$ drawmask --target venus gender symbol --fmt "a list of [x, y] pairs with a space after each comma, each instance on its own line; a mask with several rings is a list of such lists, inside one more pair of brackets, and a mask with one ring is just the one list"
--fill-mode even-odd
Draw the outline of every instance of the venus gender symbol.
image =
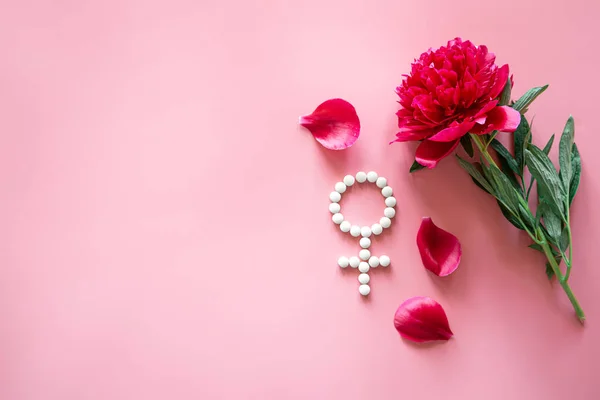
[[[339, 225], [340, 230], [345, 233], [349, 233], [354, 237], [361, 237], [359, 242], [361, 249], [359, 252], [358, 257], [354, 256], [349, 257], [343, 256], [338, 259], [338, 265], [342, 268], [357, 268], [360, 272], [358, 279], [360, 284], [359, 291], [361, 295], [366, 296], [370, 293], [371, 289], [369, 285], [370, 279], [368, 273], [371, 268], [377, 268], [378, 266], [387, 267], [390, 265], [390, 259], [387, 255], [376, 256], [372, 255], [369, 249], [372, 240], [369, 238], [373, 235], [378, 236], [386, 229], [390, 227], [395, 214], [396, 199], [392, 196], [393, 192], [392, 188], [387, 185], [387, 179], [379, 176], [376, 172], [372, 171], [366, 173], [361, 171], [357, 173], [355, 177], [351, 175], [346, 175], [341, 182], [335, 184], [335, 191], [331, 192], [329, 197], [331, 202], [329, 206], [329, 211], [333, 214], [332, 219], [335, 224]], [[363, 183], [367, 181], [376, 184], [381, 190], [381, 192], [385, 199], [385, 204], [384, 215], [379, 222], [370, 226], [363, 226], [353, 225], [348, 221], [344, 219], [339, 202], [344, 192], [356, 182]]]

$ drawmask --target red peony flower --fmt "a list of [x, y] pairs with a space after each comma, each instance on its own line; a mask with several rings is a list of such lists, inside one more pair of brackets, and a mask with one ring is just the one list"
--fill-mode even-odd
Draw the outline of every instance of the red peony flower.
[[402, 84], [396, 89], [402, 108], [397, 113], [400, 130], [393, 142], [422, 141], [416, 151], [415, 159], [420, 164], [429, 168], [435, 167], [439, 161], [448, 155], [458, 146], [460, 138], [468, 133], [486, 134], [495, 130], [514, 133], [520, 121], [520, 112], [507, 106], [498, 106], [499, 97], [509, 77], [509, 65], [498, 67], [495, 63], [495, 55], [488, 52], [487, 46], [476, 46], [469, 42], [456, 38], [437, 50], [425, 52], [413, 63], [410, 75], [405, 75]]

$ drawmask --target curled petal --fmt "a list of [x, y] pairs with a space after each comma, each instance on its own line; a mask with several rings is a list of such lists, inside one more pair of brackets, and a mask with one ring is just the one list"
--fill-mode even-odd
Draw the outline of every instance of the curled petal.
[[439, 340], [448, 340], [454, 335], [449, 326], [448, 320], [445, 312], [441, 305], [431, 298], [425, 297], [414, 297], [407, 300], [399, 306], [394, 317], [394, 324], [396, 329], [403, 338], [417, 342], [423, 342]]
[[456, 236], [436, 226], [430, 217], [423, 217], [421, 225], [417, 234], [417, 244], [423, 264], [426, 269], [439, 276], [447, 276], [456, 270], [460, 263], [462, 252], [460, 243]]
[[514, 132], [517, 128], [520, 122], [521, 116], [518, 111], [508, 106], [497, 106], [487, 113], [485, 123], [481, 125], [477, 124], [470, 131], [479, 135], [486, 134], [496, 130], [503, 132]]
[[458, 146], [459, 142], [458, 140], [451, 142], [435, 142], [427, 140], [424, 140], [418, 147], [415, 154], [415, 158], [418, 163], [430, 169], [435, 167], [439, 161], [448, 155]]
[[300, 117], [299, 123], [310, 131], [318, 142], [326, 148], [333, 150], [340, 150], [345, 149], [353, 145], [359, 137], [360, 131], [360, 122], [355, 109], [350, 103], [342, 99], [330, 99], [319, 105], [312, 114]]

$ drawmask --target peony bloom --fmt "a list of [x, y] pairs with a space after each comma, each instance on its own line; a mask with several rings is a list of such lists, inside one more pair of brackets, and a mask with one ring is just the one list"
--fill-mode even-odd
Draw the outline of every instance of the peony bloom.
[[415, 158], [418, 163], [429, 168], [435, 167], [439, 161], [448, 155], [458, 146], [460, 138], [468, 133], [486, 134], [495, 130], [514, 133], [520, 121], [520, 113], [510, 107], [498, 105], [500, 95], [509, 78], [509, 65], [498, 67], [495, 63], [495, 54], [487, 52], [487, 46], [476, 46], [469, 42], [457, 38], [448, 42], [447, 46], [425, 52], [412, 65], [411, 74], [405, 75], [401, 85], [396, 89], [402, 108], [397, 112], [399, 129], [393, 142], [422, 141], [416, 151]]

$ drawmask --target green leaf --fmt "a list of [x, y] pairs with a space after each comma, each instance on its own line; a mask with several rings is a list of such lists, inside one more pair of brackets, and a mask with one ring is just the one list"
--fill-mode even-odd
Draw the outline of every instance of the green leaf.
[[553, 271], [552, 267], [549, 262], [546, 262], [546, 274], [548, 278], [548, 279], [552, 279], [554, 275], [554, 271]]
[[508, 105], [510, 101], [511, 97], [511, 83], [510, 78], [509, 76], [506, 83], [500, 96], [500, 99], [498, 105], [501, 106]]
[[535, 218], [533, 216], [529, 208], [525, 208], [521, 203], [519, 203], [518, 208], [521, 220], [532, 230], [535, 228], [536, 224]]
[[505, 174], [493, 165], [488, 167], [483, 166], [484, 174], [487, 170], [491, 179], [488, 177], [492, 187], [495, 188], [496, 197], [509, 207], [510, 211], [512, 211], [515, 216], [519, 215], [518, 211], [519, 203], [519, 194], [515, 189]]
[[497, 202], [503, 215], [512, 225], [521, 230], [525, 230], [525, 228], [519, 219], [518, 219], [512, 214], [510, 210], [505, 207], [498, 199]]
[[485, 190], [492, 195], [493, 190], [488, 181], [486, 180], [475, 166], [456, 155], [457, 158], [461, 167], [468, 172], [475, 181]]
[[549, 140], [546, 144], [544, 148], [543, 147], [543, 152], [547, 155], [548, 155], [550, 151], [553, 144], [555, 138], [555, 134], [552, 134], [552, 135]]
[[536, 243], [532, 243], [532, 244], [528, 246], [530, 248], [540, 252], [544, 253], [542, 246]]
[[512, 105], [512, 108], [522, 113], [520, 114], [525, 114], [529, 105], [542, 93], [548, 88], [548, 85], [545, 85], [541, 87], [534, 87], [528, 91]]
[[572, 156], [571, 160], [572, 164], [572, 176], [569, 187], [569, 207], [572, 202], [577, 192], [579, 186], [581, 173], [581, 159], [580, 154], [577, 147], [575, 143], [573, 143], [572, 152]]
[[569, 246], [569, 240], [567, 227], [565, 226], [562, 231], [560, 238], [558, 241], [558, 246], [561, 251], [566, 252]]
[[528, 143], [531, 143], [530, 126], [526, 118], [522, 114], [520, 123], [516, 130], [514, 134], [515, 162], [517, 163], [518, 169], [518, 175], [522, 177], [525, 163], [524, 158], [524, 150]]
[[548, 203], [555, 212], [564, 220], [564, 196], [561, 183], [557, 172], [547, 155], [534, 145], [529, 145], [525, 152], [525, 157], [526, 163], [532, 175], [537, 181], [539, 186], [547, 195], [548, 199]]
[[[561, 223], [562, 222], [559, 216], [558, 216], [551, 210], [549, 206], [547, 206], [543, 209], [542, 213], [545, 226], [548, 233], [552, 238], [555, 243], [558, 243], [560, 239], [562, 230]], [[541, 206], [547, 203], [543, 202], [539, 204]]]
[[491, 143], [492, 148], [496, 151], [501, 158], [505, 160], [507, 164], [514, 173], [519, 174], [519, 168], [517, 162], [506, 148], [501, 142], [494, 138]]
[[560, 176], [562, 180], [565, 193], [569, 193], [570, 184], [572, 175], [572, 151], [574, 136], [574, 121], [571, 115], [566, 124], [560, 139], [559, 150], [559, 154]]
[[411, 173], [425, 168], [426, 167], [420, 164], [415, 160], [411, 166], [409, 170], [409, 173]]
[[469, 157], [473, 157], [474, 153], [473, 145], [471, 139], [469, 135], [465, 135], [461, 137], [460, 142], [465, 151], [469, 156]]

